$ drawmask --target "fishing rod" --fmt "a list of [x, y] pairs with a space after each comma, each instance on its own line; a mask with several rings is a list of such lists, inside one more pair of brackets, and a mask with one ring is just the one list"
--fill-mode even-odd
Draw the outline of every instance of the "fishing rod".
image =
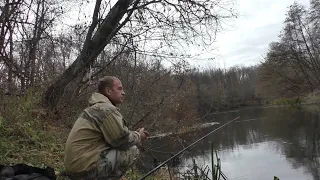
[[236, 120], [240, 118], [240, 116], [226, 123], [215, 129], [209, 133], [199, 139], [188, 146], [177, 153], [173, 156], [168, 159], [150, 171], [141, 178], [138, 180], [143, 180], [154, 172], [165, 164], [169, 162], [171, 160], [179, 155], [186, 150], [200, 141], [207, 137], [211, 134], [222, 128], [227, 125]]

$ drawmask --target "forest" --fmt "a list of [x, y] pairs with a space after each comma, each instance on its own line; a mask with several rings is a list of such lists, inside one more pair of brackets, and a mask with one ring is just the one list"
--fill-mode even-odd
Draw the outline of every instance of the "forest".
[[[130, 128], [144, 127], [153, 132], [171, 131], [183, 123], [185, 129], [201, 122], [207, 114], [251, 106], [306, 104], [320, 102], [320, 1], [311, 0], [309, 9], [298, 3], [294, 3], [287, 9], [286, 16], [278, 41], [270, 42], [266, 55], [259, 64], [252, 66], [237, 66], [229, 68], [213, 67], [202, 69], [191, 66], [190, 61], [198, 61], [197, 54], [188, 53], [183, 47], [205, 47], [215, 42], [215, 39], [223, 29], [223, 22], [236, 19], [238, 15], [232, 1], [188, 0], [128, 0], [106, 1], [98, 0], [94, 2], [67, 0], [1, 0], [0, 5], [0, 153], [7, 155], [0, 157], [0, 163], [29, 162], [35, 164], [47, 163], [55, 167], [62, 168], [63, 149], [67, 134], [77, 117], [86, 106], [89, 96], [97, 90], [98, 79], [106, 75], [116, 76], [122, 81], [126, 94], [125, 103], [119, 107]], [[41, 153], [34, 153], [30, 144], [37, 147]]]

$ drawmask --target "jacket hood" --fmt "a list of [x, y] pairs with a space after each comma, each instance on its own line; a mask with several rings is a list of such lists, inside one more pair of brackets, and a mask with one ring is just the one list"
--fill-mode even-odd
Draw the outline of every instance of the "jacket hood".
[[98, 103], [109, 103], [111, 104], [110, 100], [105, 96], [103, 94], [97, 93], [93, 93], [91, 97], [89, 99], [89, 104], [90, 106], [95, 104]]

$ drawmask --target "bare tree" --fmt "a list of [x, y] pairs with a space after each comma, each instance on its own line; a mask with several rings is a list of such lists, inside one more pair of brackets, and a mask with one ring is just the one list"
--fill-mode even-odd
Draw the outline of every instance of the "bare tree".
[[6, 66], [2, 67], [4, 71], [2, 72], [7, 72], [7, 88], [5, 87], [9, 92], [12, 91], [13, 85], [13, 78], [14, 74], [18, 76], [22, 74], [18, 72], [18, 68], [17, 66], [13, 61], [13, 43], [14, 29], [16, 25], [15, 19], [16, 19], [19, 13], [19, 10], [23, 2], [22, 0], [14, 1], [5, 0], [1, 6], [0, 25], [1, 28], [0, 33], [0, 54], [1, 60], [0, 58], [0, 63], [5, 65]]
[[3, 10], [1, 16], [1, 40], [0, 44], [1, 52], [1, 63], [4, 63], [8, 72], [7, 73], [9, 84], [15, 82], [15, 86], [20, 88], [23, 91], [35, 85], [37, 81], [42, 81], [41, 72], [41, 62], [43, 65], [43, 59], [41, 59], [39, 50], [41, 46], [40, 44], [53, 37], [48, 30], [52, 28], [56, 19], [62, 14], [62, 10], [58, 5], [59, 2], [55, 1], [39, 0], [34, 1], [24, 0], [6, 0], [2, 7]]
[[[105, 47], [110, 43], [112, 39], [118, 36], [123, 36], [125, 42], [127, 37], [134, 37], [141, 38], [143, 34], [146, 39], [140, 40], [146, 42], [150, 38], [160, 39], [172, 46], [172, 41], [197, 39], [201, 37], [204, 39], [211, 36], [204, 37], [205, 34], [214, 36], [222, 19], [234, 17], [232, 13], [229, 9], [223, 9], [223, 4], [219, 1], [204, 0], [200, 1], [192, 0], [175, 1], [157, 0], [119, 0], [114, 3], [106, 15], [103, 19], [99, 19], [99, 12], [101, 15], [101, 0], [96, 1], [91, 24], [88, 30], [81, 52], [74, 62], [67, 69], [48, 89], [43, 99], [44, 106], [56, 107], [66, 88], [70, 82], [77, 78], [80, 74], [84, 74], [95, 61], [97, 57]], [[159, 55], [159, 54], [142, 49], [135, 45], [136, 49], [135, 51], [142, 54]], [[169, 52], [161, 54], [166, 58], [176, 55], [175, 54]], [[220, 14], [216, 13], [215, 8], [219, 8], [225, 10]]]
[[[265, 61], [262, 65], [260, 75], [261, 73], [261, 83], [262, 85], [265, 81], [266, 89], [268, 89], [268, 85], [277, 82], [278, 92], [281, 96], [298, 96], [304, 93], [307, 93], [314, 90], [320, 86], [320, 53], [319, 49], [320, 43], [318, 35], [316, 32], [319, 32], [319, 21], [320, 17], [318, 11], [319, 7], [319, 3], [315, 1], [311, 1], [311, 9], [307, 10], [302, 5], [295, 3], [289, 7], [286, 19], [284, 23], [283, 33], [280, 36], [281, 38], [279, 42], [270, 43], [270, 48]], [[269, 86], [271, 90], [275, 86]]]

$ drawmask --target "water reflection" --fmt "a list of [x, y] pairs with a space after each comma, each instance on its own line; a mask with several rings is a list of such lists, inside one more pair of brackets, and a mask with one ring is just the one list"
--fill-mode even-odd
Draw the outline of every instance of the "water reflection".
[[[311, 106], [300, 109], [293, 109], [284, 107], [280, 108], [247, 108], [240, 111], [226, 114], [217, 114], [207, 118], [208, 121], [215, 121], [224, 123], [238, 116], [242, 116], [239, 122], [235, 122], [218, 131], [188, 150], [183, 154], [178, 162], [180, 166], [188, 166], [192, 158], [196, 159], [198, 163], [205, 165], [210, 163], [211, 143], [217, 148], [222, 161], [222, 171], [231, 179], [273, 179], [274, 174], [281, 179], [309, 179], [320, 180], [320, 158], [319, 154], [320, 146], [320, 118], [319, 116], [320, 106]], [[152, 141], [148, 146], [147, 150], [144, 154], [142, 163], [140, 163], [142, 169], [149, 170], [154, 166], [155, 162], [160, 162], [165, 160], [191, 143], [219, 126], [214, 126], [209, 128], [203, 129], [198, 133], [193, 132], [180, 137], [168, 137]], [[178, 165], [175, 162], [174, 166]]]

